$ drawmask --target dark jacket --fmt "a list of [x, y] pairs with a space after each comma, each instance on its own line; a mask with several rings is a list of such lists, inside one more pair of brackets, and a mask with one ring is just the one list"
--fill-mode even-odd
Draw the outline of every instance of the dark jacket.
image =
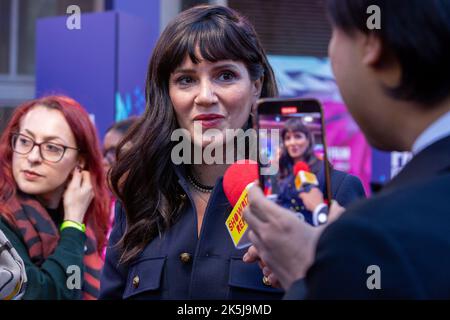
[[285, 297], [291, 299], [303, 298], [316, 299], [340, 298], [345, 299], [450, 299], [450, 293], [450, 214], [450, 136], [429, 146], [414, 157], [405, 167], [380, 193], [369, 200], [360, 202], [348, 209], [344, 216], [325, 230], [318, 243], [315, 262], [308, 272], [305, 280], [296, 281]]
[[[336, 200], [341, 206], [346, 207], [358, 199], [365, 198], [365, 192], [361, 182], [358, 177], [331, 168], [330, 171], [331, 191], [332, 199]], [[298, 195], [300, 193], [295, 189], [294, 176], [290, 175], [281, 181], [280, 186], [279, 194], [277, 199], [277, 203], [282, 206], [291, 210], [299, 212], [304, 216], [306, 222], [313, 225], [312, 212], [305, 208], [302, 201]], [[315, 174], [319, 183], [319, 187], [324, 195], [326, 193], [324, 168]]]
[[102, 273], [100, 298], [107, 299], [281, 299], [283, 291], [267, 286], [263, 282], [263, 274], [257, 263], [247, 264], [242, 261], [242, 257], [246, 249], [239, 250], [235, 248], [226, 227], [225, 222], [232, 209], [223, 191], [222, 184], [222, 179], [218, 179], [206, 209], [199, 238], [197, 236], [197, 216], [189, 192], [188, 186], [183, 174], [177, 171], [180, 184], [186, 194], [187, 204], [179, 220], [168, 230], [159, 237], [151, 241], [134, 261], [128, 265], [119, 264], [119, 252], [114, 246], [123, 235], [126, 227], [125, 213], [120, 205], [116, 206], [116, 218], [107, 251], [105, 265]]
[[[74, 228], [66, 228], [60, 232], [60, 240], [53, 254], [49, 256], [41, 266], [37, 266], [30, 258], [27, 247], [24, 243], [19, 231], [15, 229], [4, 220], [0, 219], [0, 228], [4, 233], [10, 242], [24, 262], [27, 278], [27, 285], [25, 293], [22, 298], [31, 300], [42, 299], [49, 299], [53, 300], [60, 299], [81, 299], [81, 291], [76, 289], [70, 289], [67, 284], [69, 273], [66, 273], [70, 266], [80, 266], [81, 273], [83, 270], [83, 264], [84, 250], [86, 239], [86, 235], [82, 232]], [[81, 280], [84, 274], [81, 274]]]

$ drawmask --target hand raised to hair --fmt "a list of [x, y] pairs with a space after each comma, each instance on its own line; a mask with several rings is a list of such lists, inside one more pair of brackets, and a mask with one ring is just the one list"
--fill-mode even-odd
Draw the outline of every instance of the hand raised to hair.
[[64, 216], [64, 220], [71, 220], [76, 222], [83, 223], [84, 218], [88, 208], [94, 197], [94, 193], [93, 188], [91, 182], [91, 177], [89, 171], [82, 171], [75, 167], [72, 178], [67, 187], [64, 193], [63, 198], [64, 210], [65, 214]]

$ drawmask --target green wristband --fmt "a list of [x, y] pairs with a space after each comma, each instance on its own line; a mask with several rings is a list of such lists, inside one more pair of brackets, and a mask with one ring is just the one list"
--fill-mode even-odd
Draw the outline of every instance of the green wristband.
[[61, 224], [60, 231], [61, 231], [66, 228], [71, 227], [72, 227], [81, 231], [81, 232], [85, 232], [86, 230], [85, 224], [77, 222], [70, 220], [66, 220]]

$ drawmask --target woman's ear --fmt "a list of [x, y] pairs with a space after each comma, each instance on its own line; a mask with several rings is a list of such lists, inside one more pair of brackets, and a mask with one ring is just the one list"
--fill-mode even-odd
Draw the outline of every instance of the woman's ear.
[[83, 170], [85, 169], [86, 161], [84, 157], [83, 156], [79, 156], [78, 162], [77, 163], [77, 167], [81, 168]]
[[263, 82], [264, 81], [264, 77], [262, 77], [253, 82], [255, 83], [252, 85], [254, 86], [253, 90], [253, 94], [256, 99], [259, 99], [261, 95]]
[[363, 37], [362, 48], [362, 60], [363, 64], [375, 71], [377, 75], [383, 84], [389, 87], [397, 87], [401, 81], [402, 73], [400, 64], [397, 58], [390, 52], [385, 50], [382, 40], [377, 36], [373, 34], [368, 35]]
[[253, 102], [251, 110], [251, 113], [255, 113], [257, 108], [256, 101], [260, 98], [262, 90], [262, 86], [264, 79], [263, 77], [260, 78], [253, 82]]

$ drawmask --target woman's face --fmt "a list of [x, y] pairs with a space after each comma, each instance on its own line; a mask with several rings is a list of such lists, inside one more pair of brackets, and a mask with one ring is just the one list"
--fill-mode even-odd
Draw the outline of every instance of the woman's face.
[[170, 76], [169, 85], [169, 94], [173, 105], [177, 120], [181, 128], [188, 130], [195, 144], [204, 147], [211, 143], [224, 145], [226, 129], [238, 129], [244, 127], [249, 117], [252, 107], [260, 96], [261, 86], [261, 80], [252, 81], [246, 67], [242, 62], [230, 60], [223, 60], [216, 62], [211, 62], [203, 60], [196, 64], [187, 56], [181, 65], [177, 67]]
[[107, 132], [104, 138], [103, 147], [103, 167], [106, 174], [111, 167], [116, 161], [116, 149], [119, 144], [125, 135], [117, 130], [114, 129]]
[[301, 160], [305, 152], [309, 146], [309, 142], [306, 136], [303, 132], [297, 131], [288, 131], [285, 135], [284, 140], [284, 144], [290, 157], [295, 160]]
[[[39, 147], [35, 145], [29, 154], [20, 154], [13, 151], [12, 164], [13, 175], [19, 189], [23, 192], [41, 197], [45, 199], [50, 198], [55, 194], [62, 194], [65, 188], [65, 183], [68, 179], [69, 175], [78, 164], [78, 151], [73, 149], [66, 149], [63, 156], [60, 161], [53, 163], [43, 158], [40, 153]], [[45, 158], [47, 154], [55, 153], [60, 146], [64, 146], [77, 148], [75, 138], [64, 116], [60, 111], [48, 108], [44, 106], [36, 106], [26, 113], [22, 118], [19, 125], [19, 133], [23, 135], [18, 138], [16, 145], [20, 144], [25, 145], [29, 144], [30, 139], [37, 143], [48, 142], [44, 149], [44, 145], [41, 146]]]

